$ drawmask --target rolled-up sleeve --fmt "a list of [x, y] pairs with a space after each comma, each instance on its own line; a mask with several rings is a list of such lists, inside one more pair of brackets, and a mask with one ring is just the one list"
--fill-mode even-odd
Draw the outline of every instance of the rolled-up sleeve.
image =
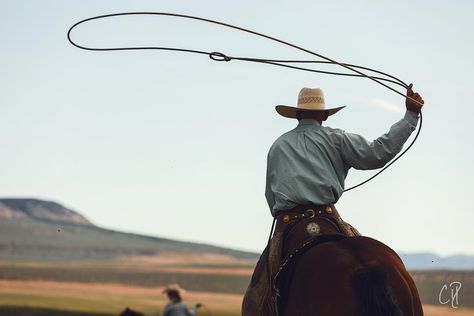
[[361, 136], [356, 134], [342, 132], [340, 147], [341, 155], [348, 167], [362, 170], [375, 169], [382, 167], [400, 152], [404, 144], [415, 129], [419, 118], [417, 113], [407, 111], [402, 119], [391, 126], [389, 132], [370, 142]]

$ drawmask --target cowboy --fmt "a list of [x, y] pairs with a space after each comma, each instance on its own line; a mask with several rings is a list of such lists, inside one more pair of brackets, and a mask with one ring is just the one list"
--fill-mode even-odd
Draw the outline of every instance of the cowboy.
[[[407, 89], [406, 112], [401, 120], [392, 125], [388, 132], [371, 142], [358, 135], [341, 130], [323, 126], [328, 117], [340, 111], [345, 106], [330, 108], [326, 107], [323, 91], [318, 88], [302, 88], [299, 94], [296, 107], [281, 105], [276, 106], [276, 110], [281, 116], [298, 120], [298, 125], [278, 138], [270, 148], [267, 159], [267, 172], [265, 196], [272, 214], [276, 219], [276, 230], [270, 242], [258, 262], [243, 301], [242, 315], [274, 315], [274, 309], [271, 300], [271, 281], [267, 276], [273, 276], [281, 261], [283, 243], [286, 237], [283, 233], [285, 227], [294, 219], [313, 217], [317, 215], [325, 216], [334, 222], [335, 232], [350, 236], [361, 235], [354, 227], [342, 220], [334, 205], [339, 199], [344, 191], [344, 182], [350, 168], [365, 170], [381, 168], [399, 153], [405, 143], [416, 127], [423, 102], [422, 96], [412, 90], [412, 83]], [[316, 222], [312, 221], [307, 224], [305, 233], [307, 238], [331, 231]]]
[[196, 314], [198, 308], [199, 308], [203, 305], [197, 302], [194, 307], [188, 310], [187, 304], [182, 301], [181, 293], [182, 295], [185, 291], [177, 284], [169, 284], [162, 292], [167, 295], [169, 301], [166, 305], [160, 316], [192, 316]]

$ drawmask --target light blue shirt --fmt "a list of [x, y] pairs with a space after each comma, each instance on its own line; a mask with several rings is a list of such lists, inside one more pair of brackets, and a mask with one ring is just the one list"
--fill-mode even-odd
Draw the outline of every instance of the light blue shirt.
[[370, 142], [359, 135], [320, 125], [318, 121], [310, 119], [302, 119], [294, 129], [280, 136], [270, 148], [267, 159], [267, 172], [265, 196], [273, 216], [279, 210], [288, 210], [298, 205], [312, 204], [321, 205], [336, 203], [344, 191], [344, 182], [350, 168], [365, 170], [381, 168], [401, 151], [402, 147], [416, 127], [419, 118], [417, 113], [407, 111], [402, 119], [391, 126], [389, 132]]
[[159, 315], [162, 316], [192, 316], [196, 314], [196, 308], [188, 309], [186, 303], [184, 302], [172, 302], [170, 301], [165, 307], [164, 311]]

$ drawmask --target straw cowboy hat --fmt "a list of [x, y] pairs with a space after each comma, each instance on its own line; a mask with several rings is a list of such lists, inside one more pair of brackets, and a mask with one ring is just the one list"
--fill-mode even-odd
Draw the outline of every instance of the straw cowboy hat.
[[163, 293], [174, 292], [172, 291], [177, 292], [182, 294], [186, 291], [177, 284], [170, 284], [166, 286], [166, 288], [161, 292]]
[[275, 109], [281, 115], [285, 117], [292, 118], [297, 118], [297, 112], [312, 112], [327, 111], [329, 116], [334, 114], [340, 110], [346, 106], [344, 106], [333, 108], [326, 108], [324, 96], [323, 91], [319, 88], [302, 88], [299, 93], [298, 98], [297, 107], [282, 105], [277, 105]]

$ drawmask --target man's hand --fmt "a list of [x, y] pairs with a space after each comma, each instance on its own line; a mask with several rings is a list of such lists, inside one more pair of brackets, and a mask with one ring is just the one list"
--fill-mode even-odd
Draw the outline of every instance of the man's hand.
[[[407, 90], [406, 106], [407, 110], [417, 113], [421, 113], [421, 109], [424, 103], [424, 101], [420, 95], [412, 90], [413, 84], [410, 84]], [[414, 99], [415, 101], [411, 100]]]

